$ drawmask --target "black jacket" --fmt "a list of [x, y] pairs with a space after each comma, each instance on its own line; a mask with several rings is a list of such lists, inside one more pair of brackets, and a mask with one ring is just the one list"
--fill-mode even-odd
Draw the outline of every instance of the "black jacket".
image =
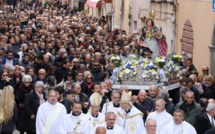
[[103, 71], [99, 70], [98, 71], [94, 72], [96, 71], [91, 71], [91, 75], [92, 73], [94, 80], [93, 78], [93, 82], [100, 82], [101, 76], [103, 75]]
[[11, 133], [12, 134], [14, 130], [14, 125], [17, 123], [18, 119], [18, 114], [17, 105], [15, 104], [14, 106], [13, 115], [11, 119], [5, 124], [2, 125], [2, 131], [4, 132]]
[[144, 113], [144, 120], [146, 120], [147, 116], [147, 111], [150, 112], [154, 109], [154, 103], [151, 99], [147, 98], [142, 102], [138, 103], [133, 103], [134, 106], [143, 113]]
[[3, 90], [4, 87], [9, 85], [13, 87], [15, 92], [16, 88], [14, 81], [11, 79], [7, 82], [7, 81], [0, 79], [0, 90]]
[[46, 77], [42, 80], [38, 78], [40, 77], [37, 76], [35, 78], [34, 76], [32, 83], [34, 84], [38, 81], [42, 81], [45, 85], [47, 82], [47, 78]]
[[212, 98], [215, 99], [215, 85], [213, 84], [209, 86], [207, 86], [203, 85], [203, 91], [204, 89], [203, 97], [207, 98], [208, 99]]
[[202, 109], [199, 114], [196, 115], [196, 119], [199, 118], [204, 115], [205, 112], [206, 114], [206, 109]]
[[195, 101], [198, 103], [199, 103], [200, 97], [200, 95], [198, 89], [193, 86], [189, 89], [194, 92], [195, 97]]
[[82, 109], [83, 113], [87, 113], [88, 109], [88, 107], [86, 108], [84, 108], [83, 104], [86, 102], [88, 102], [88, 96], [85, 94], [84, 93], [80, 93], [80, 95], [79, 93], [80, 101], [82, 104]]
[[38, 72], [40, 69], [44, 69], [47, 73], [50, 69], [50, 66], [48, 64], [44, 63], [43, 64], [39, 65], [41, 64], [34, 64], [34, 69], [35, 67], [36, 74], [38, 74]]
[[60, 83], [63, 79], [67, 73], [69, 71], [65, 68], [63, 67], [59, 67], [55, 70], [54, 75], [56, 77], [57, 83]]
[[[88, 96], [88, 99], [92, 95], [93, 91], [92, 91], [92, 86], [89, 89], [86, 82], [84, 82], [81, 84], [81, 92], [85, 94]], [[93, 85], [93, 84], [92, 85]]]
[[211, 129], [205, 132], [207, 133], [204, 134], [215, 134], [215, 128], [214, 128], [212, 129]]
[[205, 133], [208, 129], [212, 129], [212, 126], [210, 121], [209, 118], [206, 113], [204, 114], [202, 114], [204, 115], [198, 118], [197, 119], [194, 126], [195, 126], [195, 128], [197, 132], [197, 134], [205, 134]]
[[165, 106], [166, 111], [170, 114], [173, 115], [174, 109], [175, 111], [175, 106], [173, 102], [169, 101], [168, 101]]
[[100, 104], [100, 110], [99, 111], [101, 112], [104, 104], [107, 102], [108, 98], [106, 95], [103, 95], [102, 98], [102, 100]]
[[88, 64], [84, 61], [81, 61], [80, 64], [84, 64], [86, 68], [89, 68], [87, 69], [92, 70], [92, 63], [91, 61], [88, 67], [86, 65]]
[[64, 105], [67, 111], [67, 113], [68, 115], [71, 111], [72, 101], [69, 100], [64, 98], [62, 102], [59, 102]]
[[[40, 101], [38, 95], [37, 95], [35, 90], [33, 90], [27, 94], [25, 99], [24, 104], [23, 113], [22, 111], [21, 116], [18, 124], [21, 130], [22, 128], [25, 131], [32, 132], [36, 133], [36, 119], [37, 111], [40, 105]], [[35, 115], [35, 119], [32, 120], [30, 117], [31, 115]], [[46, 96], [44, 92], [43, 93], [43, 97], [46, 101], [45, 95]]]
[[[16, 99], [16, 101], [18, 104], [23, 104], [25, 100], [26, 94], [33, 90], [34, 90], [34, 85], [30, 84], [32, 85], [30, 85], [27, 87], [24, 85], [20, 86], [17, 92]], [[22, 109], [23, 105], [21, 108], [21, 105], [19, 105], [19, 108]]]

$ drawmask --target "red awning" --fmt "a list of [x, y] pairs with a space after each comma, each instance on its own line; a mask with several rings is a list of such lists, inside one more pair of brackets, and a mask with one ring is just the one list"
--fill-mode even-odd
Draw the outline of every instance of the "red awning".
[[112, 0], [102, 0], [106, 3], [112, 3]]
[[99, 0], [87, 0], [86, 4], [88, 7], [97, 8], [101, 7], [101, 2], [103, 1]]

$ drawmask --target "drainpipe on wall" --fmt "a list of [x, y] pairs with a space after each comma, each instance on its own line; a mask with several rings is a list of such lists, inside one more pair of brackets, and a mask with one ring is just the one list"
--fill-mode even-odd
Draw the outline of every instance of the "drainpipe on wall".
[[175, 45], [176, 31], [176, 11], [177, 9], [176, 8], [177, 0], [175, 0], [175, 2], [173, 6], [174, 15], [173, 15], [171, 19], [174, 26], [173, 27], [172, 34], [173, 36], [172, 35], [171, 48], [171, 53], [174, 52], [175, 52]]
[[211, 45], [212, 46], [208, 46], [210, 50], [210, 75], [211, 73], [214, 77], [215, 75], [215, 68], [214, 70], [215, 66], [214, 62], [215, 56], [215, 46]]
[[124, 11], [124, 0], [119, 1], [121, 2], [120, 5], [121, 3], [120, 8], [120, 28], [122, 28], [123, 19], [124, 13], [123, 9]]

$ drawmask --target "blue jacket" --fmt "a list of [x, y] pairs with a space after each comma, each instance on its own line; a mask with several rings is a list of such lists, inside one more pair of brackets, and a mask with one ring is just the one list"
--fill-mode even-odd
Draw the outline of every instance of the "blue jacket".
[[[2, 60], [2, 64], [5, 65], [6, 63], [7, 57], [5, 56]], [[14, 57], [12, 58], [13, 62], [13, 66], [17, 65], [16, 64], [16, 61]]]

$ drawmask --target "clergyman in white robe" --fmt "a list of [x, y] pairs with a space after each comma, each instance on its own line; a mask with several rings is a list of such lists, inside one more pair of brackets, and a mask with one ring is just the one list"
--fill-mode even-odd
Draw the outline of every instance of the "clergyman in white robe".
[[152, 118], [150, 119], [155, 119], [157, 124], [157, 132], [160, 132], [164, 126], [171, 122], [173, 122], [173, 118], [172, 115], [171, 115], [167, 112], [166, 112], [165, 108], [162, 112], [159, 112], [155, 111], [151, 113], [147, 116], [147, 119]]
[[123, 128], [126, 133], [127, 134], [140, 134], [145, 131], [145, 127], [143, 121], [143, 116], [142, 112], [139, 111], [136, 107], [132, 106], [129, 113], [126, 113], [121, 107], [117, 114], [117, 118], [116, 122], [119, 126]]
[[105, 115], [108, 111], [112, 111], [117, 115], [118, 112], [120, 108], [120, 106], [118, 107], [114, 107], [114, 105], [112, 101], [110, 102], [108, 102], [103, 105], [102, 112], [101, 113]]
[[97, 124], [101, 124], [101, 123], [105, 122], [105, 116], [99, 112], [97, 117], [92, 116], [91, 112], [89, 112], [85, 115], [87, 115], [90, 123], [90, 127], [91, 129], [97, 125]]
[[193, 126], [188, 123], [189, 122], [183, 121], [182, 123], [178, 124], [176, 124], [173, 122], [170, 123], [165, 126], [160, 133], [161, 134], [197, 134], [196, 131]]
[[88, 116], [82, 113], [78, 116], [73, 115], [72, 111], [69, 115], [68, 113], [65, 117], [64, 115], [62, 125], [63, 130], [62, 134], [73, 133], [79, 132], [83, 134], [88, 134], [90, 133], [89, 129], [90, 131], [90, 125]]
[[37, 113], [36, 122], [36, 133], [39, 134], [61, 134], [62, 132], [62, 127], [60, 125], [62, 122], [62, 117], [66, 115], [67, 113], [65, 106], [57, 102], [54, 104], [52, 104], [47, 101], [41, 105], [40, 106]]
[[112, 129], [107, 129], [107, 125], [106, 122], [102, 122], [104, 123], [98, 124], [91, 130], [90, 134], [95, 134], [96, 128], [100, 126], [102, 126], [106, 128], [106, 134], [126, 134], [122, 127], [121, 127], [116, 124], [115, 123]]

